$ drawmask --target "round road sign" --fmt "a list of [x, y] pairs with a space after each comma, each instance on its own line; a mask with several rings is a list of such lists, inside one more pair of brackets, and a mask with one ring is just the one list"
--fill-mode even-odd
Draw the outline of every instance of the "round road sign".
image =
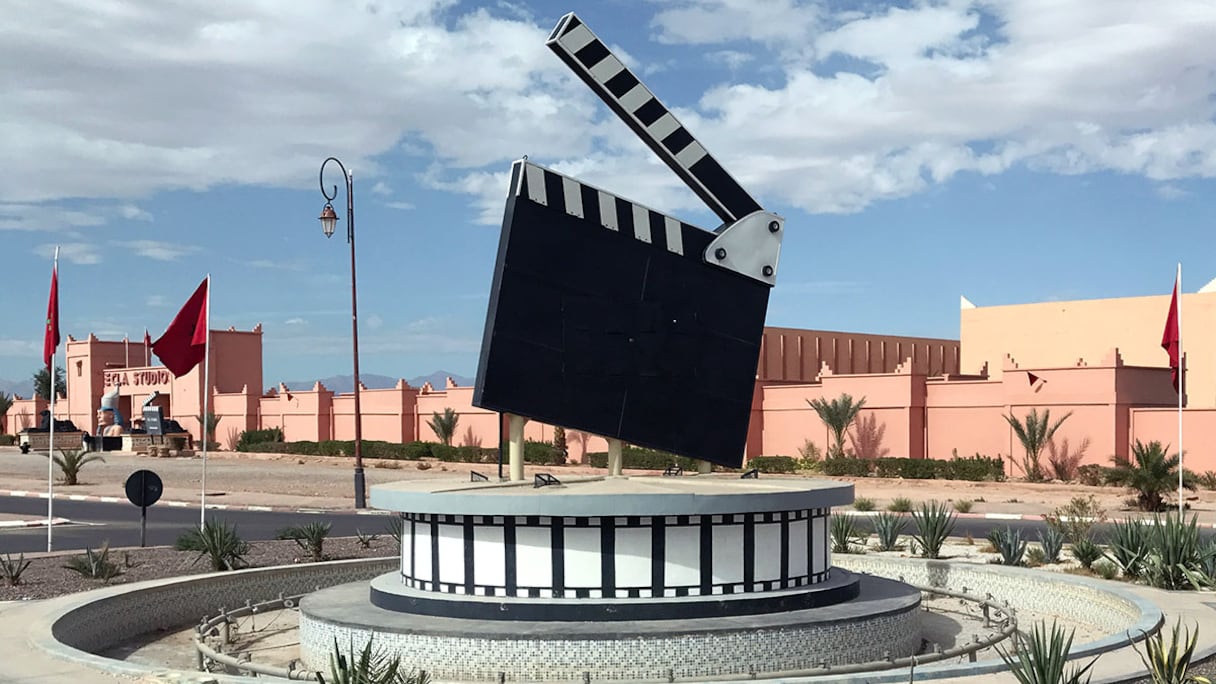
[[148, 507], [157, 502], [161, 496], [163, 489], [161, 478], [155, 473], [149, 470], [138, 470], [130, 475], [125, 484], [125, 490], [127, 497], [132, 504], [141, 507]]

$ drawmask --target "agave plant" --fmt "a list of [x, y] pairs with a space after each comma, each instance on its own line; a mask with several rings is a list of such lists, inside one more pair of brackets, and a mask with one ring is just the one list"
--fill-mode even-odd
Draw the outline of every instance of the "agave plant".
[[949, 505], [936, 501], [921, 503], [920, 510], [912, 513], [913, 520], [919, 530], [911, 535], [921, 550], [921, 556], [933, 559], [939, 558], [941, 547], [952, 532], [956, 521], [956, 516]]
[[1198, 634], [1198, 624], [1193, 634], [1186, 628], [1182, 639], [1178, 638], [1181, 625], [1180, 617], [1172, 630], [1170, 641], [1166, 645], [1164, 634], [1161, 630], [1145, 639], [1145, 652], [1135, 649], [1150, 674], [1153, 684], [1210, 684], [1210, 679], [1189, 672]]
[[855, 544], [863, 544], [867, 536], [858, 524], [853, 516], [842, 514], [832, 515], [830, 534], [833, 553], [850, 553], [856, 550]]
[[1021, 565], [1029, 542], [1021, 538], [1021, 530], [1008, 527], [1002, 528], [993, 528], [987, 536], [988, 540], [1001, 556], [1001, 564], [1012, 566]]
[[1049, 526], [1040, 532], [1038, 537], [1043, 553], [1043, 560], [1048, 563], [1054, 564], [1060, 562], [1060, 557], [1065, 541], [1065, 536], [1058, 528]]
[[908, 521], [902, 516], [883, 511], [874, 518], [874, 526], [878, 541], [878, 551], [892, 551], [897, 549], [899, 536], [904, 532]]
[[1141, 576], [1144, 563], [1150, 550], [1150, 537], [1151, 527], [1143, 521], [1136, 519], [1125, 521], [1114, 521], [1113, 534], [1108, 545], [1109, 550], [1106, 555], [1118, 566], [1125, 577], [1134, 580]]
[[1035, 623], [1028, 637], [1017, 631], [1013, 636], [1015, 654], [1011, 654], [999, 645], [995, 648], [1020, 684], [1080, 684], [1090, 682], [1090, 672], [1097, 659], [1092, 660], [1082, 667], [1076, 665], [1067, 669], [1067, 664], [1075, 630], [1069, 630], [1066, 634], [1053, 620], [1049, 633], [1043, 622]]
[[277, 537], [282, 540], [294, 540], [299, 547], [309, 553], [312, 561], [317, 562], [324, 560], [323, 544], [331, 529], [331, 524], [327, 522], [311, 522], [303, 525], [291, 526], [279, 531]]
[[220, 571], [233, 570], [243, 566], [250, 547], [237, 533], [235, 526], [230, 526], [222, 522], [206, 521], [201, 529], [193, 528], [184, 533], [176, 540], [174, 548], [178, 550], [197, 551], [198, 555], [195, 559], [195, 563], [204, 557], [208, 558], [213, 570]]
[[330, 669], [329, 680], [321, 673], [317, 673], [317, 678], [321, 684], [429, 684], [431, 678], [426, 671], [404, 670], [401, 664], [400, 656], [390, 657], [382, 652], [373, 652], [370, 639], [358, 653], [351, 644], [347, 653], [343, 653], [335, 638], [334, 645], [329, 657]]

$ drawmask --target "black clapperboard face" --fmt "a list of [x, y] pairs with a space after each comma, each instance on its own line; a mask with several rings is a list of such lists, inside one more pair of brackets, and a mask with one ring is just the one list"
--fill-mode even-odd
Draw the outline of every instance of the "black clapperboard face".
[[783, 225], [750, 197], [630, 71], [571, 13], [561, 19], [547, 43], [725, 222], [718, 231], [707, 231], [524, 159], [513, 165], [473, 400], [475, 406], [738, 468], [743, 458], [769, 292], [774, 282]]

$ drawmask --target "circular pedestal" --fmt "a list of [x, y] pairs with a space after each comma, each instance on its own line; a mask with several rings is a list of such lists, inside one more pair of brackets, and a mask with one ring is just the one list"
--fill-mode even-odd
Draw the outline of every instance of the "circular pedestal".
[[741, 479], [735, 474], [691, 476], [544, 478], [529, 482], [414, 481], [373, 486], [371, 506], [398, 512], [402, 520], [400, 570], [364, 583], [319, 592], [301, 601], [301, 656], [309, 667], [324, 665], [333, 642], [362, 644], [368, 641], [442, 680], [571, 680], [664, 680], [779, 672], [908, 656], [920, 647], [920, 592], [906, 585], [831, 568], [830, 508], [853, 502], [853, 485], [805, 478]]
[[[913, 655], [920, 646], [920, 591], [899, 582], [837, 569], [832, 574], [859, 584], [858, 598], [819, 608], [727, 617], [686, 619], [585, 621], [492, 620], [494, 605], [486, 604], [484, 616], [472, 618], [439, 617], [390, 611], [371, 604], [367, 582], [343, 585], [310, 594], [300, 602], [301, 657], [307, 667], [325, 669], [335, 638], [343, 648], [352, 643], [359, 648], [371, 638], [374, 648], [402, 658], [405, 666], [426, 670], [438, 681], [497, 681], [502, 672], [508, 681], [581, 681], [588, 672], [592, 681], [694, 679], [726, 675], [761, 675]], [[374, 584], [397, 581], [394, 573], [375, 579]]]

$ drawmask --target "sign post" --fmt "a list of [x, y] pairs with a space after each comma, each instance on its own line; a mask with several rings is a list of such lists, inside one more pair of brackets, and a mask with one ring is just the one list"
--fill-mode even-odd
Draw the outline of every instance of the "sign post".
[[140, 547], [144, 547], [146, 543], [146, 516], [147, 508], [158, 501], [163, 491], [163, 484], [161, 478], [153, 471], [142, 469], [131, 474], [125, 482], [125, 492], [128, 499], [132, 504], [141, 508]]

